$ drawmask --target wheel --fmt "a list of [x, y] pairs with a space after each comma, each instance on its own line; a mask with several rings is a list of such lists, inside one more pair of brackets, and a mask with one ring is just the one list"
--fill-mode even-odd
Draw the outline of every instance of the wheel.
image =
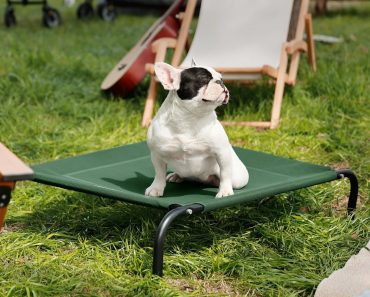
[[101, 18], [106, 21], [112, 21], [115, 19], [116, 15], [116, 13], [113, 5], [110, 5], [106, 3], [100, 3], [97, 7], [97, 12], [100, 18]]
[[77, 10], [77, 17], [82, 20], [91, 18], [94, 14], [94, 10], [92, 4], [89, 2], [85, 2], [80, 5], [79, 6]]
[[6, 9], [4, 17], [4, 22], [6, 27], [11, 27], [16, 25], [16, 20], [14, 12], [14, 9], [12, 7], [8, 6]]
[[47, 7], [48, 8], [44, 8], [43, 17], [42, 22], [45, 27], [52, 28], [59, 26], [61, 22], [61, 18], [59, 12], [55, 9]]

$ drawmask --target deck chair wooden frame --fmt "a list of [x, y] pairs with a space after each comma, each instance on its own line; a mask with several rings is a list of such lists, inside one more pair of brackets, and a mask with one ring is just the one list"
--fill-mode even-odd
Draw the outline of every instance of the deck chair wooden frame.
[[[280, 62], [277, 68], [270, 65], [266, 65], [256, 68], [240, 67], [224, 67], [220, 68], [214, 67], [217, 71], [223, 74], [256, 74], [268, 76], [275, 83], [275, 88], [270, 121], [242, 122], [223, 122], [224, 125], [236, 125], [251, 126], [275, 129], [279, 126], [281, 108], [285, 85], [295, 85], [301, 53], [306, 51], [308, 55], [308, 61], [313, 71], [316, 71], [316, 62], [313, 35], [312, 20], [311, 16], [308, 12], [309, 0], [294, 0], [290, 20], [289, 31], [287, 39], [281, 46]], [[170, 49], [174, 50], [171, 64], [176, 67], [179, 67], [185, 50], [189, 34], [189, 30], [194, 13], [197, 1], [195, 0], [189, 0], [184, 13], [180, 16], [182, 20], [182, 24], [177, 39], [171, 38], [167, 38], [159, 39], [152, 45], [152, 49], [155, 54], [155, 62], [165, 61], [167, 53]], [[151, 75], [149, 88], [142, 120], [142, 126], [148, 126], [151, 122], [154, 110], [157, 91], [157, 81], [154, 72], [154, 64], [146, 64], [146, 71]], [[304, 33], [306, 33], [306, 40], [304, 40]]]

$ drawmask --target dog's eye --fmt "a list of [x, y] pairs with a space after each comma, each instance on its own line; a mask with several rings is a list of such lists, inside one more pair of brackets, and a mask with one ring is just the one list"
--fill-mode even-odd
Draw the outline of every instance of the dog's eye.
[[211, 100], [203, 99], [202, 100], [202, 101], [207, 102], [211, 102]]
[[222, 80], [218, 80], [214, 82], [217, 84], [220, 84], [222, 88], [223, 86], [224, 88], [224, 82]]

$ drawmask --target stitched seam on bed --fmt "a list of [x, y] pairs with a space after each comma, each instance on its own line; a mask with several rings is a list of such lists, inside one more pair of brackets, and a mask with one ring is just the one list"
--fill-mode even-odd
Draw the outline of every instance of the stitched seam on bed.
[[133, 159], [128, 160], [115, 163], [111, 163], [106, 165], [98, 166], [99, 167], [90, 168], [78, 171], [75, 171], [71, 173], [67, 174], [61, 174], [64, 176], [71, 177], [77, 174], [79, 174], [85, 172], [93, 171], [99, 169], [111, 167], [112, 165], [115, 166], [121, 164], [127, 163], [131, 163], [135, 161], [147, 158], [149, 158], [151, 157], [147, 155], [147, 156], [140, 157]]

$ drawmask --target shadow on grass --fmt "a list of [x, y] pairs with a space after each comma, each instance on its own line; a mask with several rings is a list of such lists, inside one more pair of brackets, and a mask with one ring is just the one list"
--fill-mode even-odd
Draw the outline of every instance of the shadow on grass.
[[[112, 244], [112, 248], [120, 248], [121, 242], [128, 241], [143, 247], [152, 247], [156, 229], [165, 213], [163, 210], [126, 203], [109, 199], [105, 199], [85, 194], [73, 192], [67, 192], [66, 198], [55, 202], [51, 202], [42, 207], [35, 206], [37, 210], [29, 214], [17, 217], [8, 223], [22, 226], [23, 232], [44, 233], [48, 234], [55, 233], [60, 233], [67, 236], [69, 240], [78, 242], [81, 238], [88, 239], [90, 244], [98, 246], [103, 242]], [[202, 214], [192, 217], [179, 218], [173, 225], [167, 236], [167, 251], [179, 248], [187, 251], [192, 250], [198, 251], [212, 246], [217, 242], [252, 231], [252, 237], [256, 239], [264, 237], [254, 228], [258, 225], [275, 221], [299, 212], [310, 203], [296, 191], [289, 194], [276, 196], [258, 203], [252, 203]]]
[[139, 103], [144, 99], [142, 98], [146, 98], [148, 89], [149, 87], [149, 77], [145, 77], [142, 82], [141, 82], [130, 92], [123, 96], [118, 95], [114, 95], [110, 89], [103, 91], [100, 92], [102, 96], [105, 100], [120, 101], [122, 100], [127, 101], [134, 104]]

